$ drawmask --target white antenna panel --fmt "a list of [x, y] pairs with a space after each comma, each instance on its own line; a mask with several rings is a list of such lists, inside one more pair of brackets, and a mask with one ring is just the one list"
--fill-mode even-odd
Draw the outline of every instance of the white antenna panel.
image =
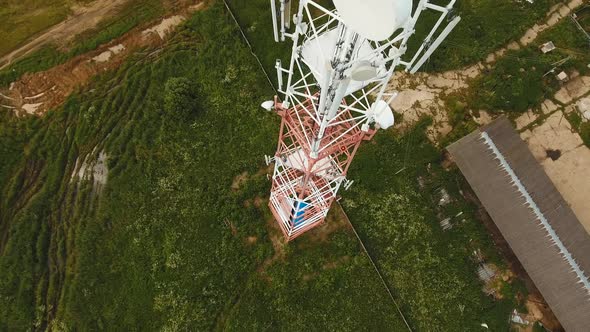
[[[307, 40], [303, 45], [302, 50], [302, 55], [304, 63], [309, 67], [316, 81], [321, 83], [325, 82], [332, 74], [331, 62], [338, 39], [338, 33], [337, 29], [333, 29], [320, 35], [319, 37]], [[380, 52], [375, 52], [371, 45], [367, 42], [363, 42], [358, 49], [352, 62], [355, 60], [363, 61], [361, 62], [366, 65], [373, 61], [382, 62], [383, 58]], [[374, 80], [360, 81], [352, 80], [346, 90], [345, 97], [369, 85]], [[376, 77], [387, 75], [387, 71], [384, 64], [375, 69], [376, 73]], [[346, 77], [351, 77], [354, 71], [358, 67], [353, 67], [346, 72]]]

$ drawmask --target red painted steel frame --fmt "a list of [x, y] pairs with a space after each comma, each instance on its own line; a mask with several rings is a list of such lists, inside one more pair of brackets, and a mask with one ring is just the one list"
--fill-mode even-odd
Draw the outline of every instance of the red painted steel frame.
[[[275, 99], [275, 109], [282, 118], [278, 144], [275, 159], [286, 160], [286, 156], [297, 156], [304, 155], [300, 165], [307, 163], [304, 170], [283, 166], [279, 177], [275, 171], [270, 197], [276, 196], [282, 211], [292, 211], [289, 200], [294, 198], [290, 193], [295, 192], [300, 200], [307, 198], [311, 206], [304, 212], [304, 219], [320, 216], [318, 220], [300, 229], [293, 231], [294, 225], [292, 221], [294, 216], [289, 213], [290, 225], [285, 225], [281, 220], [281, 215], [271, 200], [269, 206], [283, 233], [289, 242], [309, 230], [322, 224], [335, 196], [337, 188], [332, 188], [326, 174], [332, 174], [336, 177], [346, 176], [349, 167], [360, 144], [364, 140], [369, 140], [375, 135], [375, 129], [371, 129], [366, 132], [361, 130], [352, 119], [350, 111], [343, 112], [333, 121], [342, 123], [329, 127], [321, 141], [317, 158], [312, 158], [310, 143], [317, 134], [319, 126], [309, 114], [313, 114], [313, 100], [309, 99], [302, 104], [287, 109]], [[322, 188], [318, 197], [309, 197], [313, 188]], [[314, 168], [319, 160], [330, 160], [327, 166], [325, 161], [321, 168]]]

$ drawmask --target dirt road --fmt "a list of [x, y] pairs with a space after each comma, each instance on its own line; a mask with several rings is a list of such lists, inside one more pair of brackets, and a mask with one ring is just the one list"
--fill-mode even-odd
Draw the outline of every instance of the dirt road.
[[97, 26], [100, 21], [114, 12], [122, 5], [130, 0], [96, 0], [87, 6], [76, 6], [72, 7], [73, 14], [64, 21], [55, 25], [34, 38], [22, 46], [8, 54], [0, 58], [0, 70], [6, 67], [13, 61], [38, 49], [42, 46], [52, 43], [62, 45], [70, 41], [74, 36]]

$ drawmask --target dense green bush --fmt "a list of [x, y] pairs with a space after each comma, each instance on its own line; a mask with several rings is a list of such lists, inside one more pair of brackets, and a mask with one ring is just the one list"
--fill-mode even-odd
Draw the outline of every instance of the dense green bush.
[[190, 80], [184, 77], [172, 77], [167, 80], [164, 89], [164, 109], [172, 118], [181, 120], [186, 119], [188, 114], [196, 112], [197, 108], [197, 96], [195, 96], [195, 92]]

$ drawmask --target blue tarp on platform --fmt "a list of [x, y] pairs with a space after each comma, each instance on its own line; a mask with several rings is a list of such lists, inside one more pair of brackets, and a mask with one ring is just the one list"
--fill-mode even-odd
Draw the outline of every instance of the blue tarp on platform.
[[309, 205], [308, 203], [303, 202], [295, 201], [292, 216], [293, 214], [293, 226], [297, 226], [306, 220], [304, 218], [305, 210]]

